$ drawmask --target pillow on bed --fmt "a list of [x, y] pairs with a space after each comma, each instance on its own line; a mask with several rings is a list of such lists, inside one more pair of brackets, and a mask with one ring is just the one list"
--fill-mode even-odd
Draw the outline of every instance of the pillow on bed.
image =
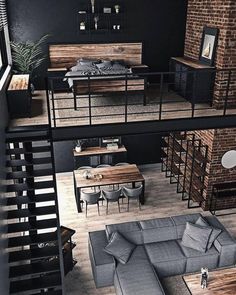
[[111, 67], [112, 66], [112, 62], [108, 60], [105, 60], [101, 61], [102, 62], [96, 64], [96, 67], [100, 69], [101, 68], [107, 67]]
[[101, 60], [95, 59], [88, 59], [82, 58], [78, 60], [77, 63], [83, 65], [93, 65], [101, 62], [99, 61]]

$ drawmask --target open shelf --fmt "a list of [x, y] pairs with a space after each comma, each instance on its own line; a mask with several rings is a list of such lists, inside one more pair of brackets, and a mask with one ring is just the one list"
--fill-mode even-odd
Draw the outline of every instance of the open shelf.
[[[177, 192], [182, 192], [182, 200], [188, 200], [188, 208], [199, 207], [204, 200], [204, 191], [206, 188], [204, 181], [207, 174], [206, 167], [207, 162], [208, 164], [207, 152], [208, 154], [208, 147], [202, 144], [201, 140], [197, 139], [194, 133], [182, 132], [177, 132], [175, 133], [171, 133], [167, 136], [163, 137], [162, 156], [162, 171], [166, 172], [166, 177], [170, 177], [170, 183], [177, 183]], [[196, 206], [191, 206], [191, 203], [197, 203], [199, 204]]]

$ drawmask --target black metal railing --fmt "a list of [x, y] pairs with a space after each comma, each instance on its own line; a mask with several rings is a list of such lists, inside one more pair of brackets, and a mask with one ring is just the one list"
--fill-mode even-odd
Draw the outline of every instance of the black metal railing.
[[200, 71], [182, 71], [128, 74], [118, 75], [88, 75], [59, 76], [52, 76], [47, 78], [46, 85], [48, 111], [49, 121], [53, 127], [76, 126], [141, 121], [174, 119], [183, 118], [192, 118], [210, 116], [224, 116], [236, 114], [236, 69], [205, 69]]

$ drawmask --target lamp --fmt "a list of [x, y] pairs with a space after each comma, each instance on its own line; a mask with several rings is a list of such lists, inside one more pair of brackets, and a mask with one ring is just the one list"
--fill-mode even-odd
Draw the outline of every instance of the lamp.
[[236, 150], [231, 150], [227, 152], [222, 156], [221, 163], [224, 168], [229, 169], [234, 168], [236, 165]]

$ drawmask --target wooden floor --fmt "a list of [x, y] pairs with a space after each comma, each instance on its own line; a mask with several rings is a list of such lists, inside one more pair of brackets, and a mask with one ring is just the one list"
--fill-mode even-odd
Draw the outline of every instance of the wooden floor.
[[[79, 125], [89, 125], [89, 119], [85, 118], [77, 119], [72, 117], [84, 115], [88, 115], [88, 107], [75, 112], [73, 108], [73, 97], [71, 93], [61, 93], [56, 95], [58, 98], [64, 98], [55, 102], [57, 108], [65, 107], [73, 109], [60, 110], [56, 110], [57, 124], [58, 127]], [[162, 120], [168, 119], [191, 118], [191, 104], [180, 96], [173, 92], [167, 92], [163, 98], [162, 113]], [[152, 120], [159, 120], [159, 110], [160, 106], [158, 93], [149, 90], [147, 96], [147, 106], [142, 106], [142, 100], [138, 99], [141, 103], [140, 105], [130, 106], [128, 108], [128, 122]], [[32, 116], [29, 118], [22, 118], [11, 120], [11, 126], [19, 126], [43, 124], [48, 124], [48, 119], [46, 97], [46, 91], [36, 91], [32, 101]], [[103, 115], [100, 117], [94, 117], [92, 120], [92, 124], [100, 124], [119, 123], [124, 122], [124, 115], [115, 115], [118, 113], [124, 114], [124, 106], [117, 107], [112, 97], [106, 101], [114, 103], [114, 105], [110, 107], [103, 107], [99, 109], [95, 106], [92, 111], [93, 115]], [[195, 117], [222, 115], [224, 110], [217, 110], [207, 104], [196, 104], [195, 109]], [[236, 114], [236, 109], [227, 110], [227, 114]], [[106, 114], [115, 114], [111, 116], [106, 116]], [[60, 119], [63, 117], [67, 117], [70, 119]], [[117, 103], [119, 104], [119, 99], [116, 99]], [[137, 111], [137, 114], [130, 114]], [[51, 112], [51, 116], [53, 117], [53, 112]], [[84, 105], [88, 105], [87, 101]]]
[[[169, 180], [165, 176], [160, 170], [160, 164], [140, 167], [141, 171], [145, 178], [146, 182], [146, 203], [139, 212], [136, 201], [131, 203], [130, 212], [126, 211], [127, 205], [125, 202], [121, 207], [121, 213], [118, 213], [117, 204], [111, 204], [109, 211], [109, 215], [105, 215], [105, 206], [101, 208], [101, 214], [99, 217], [95, 206], [90, 206], [88, 210], [88, 217], [86, 218], [84, 213], [77, 213], [73, 190], [72, 173], [61, 173], [57, 174], [57, 178], [59, 198], [59, 204], [61, 224], [77, 230], [73, 240], [78, 244], [74, 250], [75, 258], [78, 262], [73, 271], [68, 274], [65, 280], [66, 286], [66, 294], [69, 295], [109, 295], [114, 295], [114, 287], [96, 289], [93, 281], [88, 253], [88, 232], [97, 230], [104, 229], [105, 224], [109, 224], [129, 221], [140, 220], [177, 215], [188, 213], [200, 212], [204, 214], [209, 214], [208, 212], [204, 212], [200, 209], [187, 209], [187, 204], [181, 200], [181, 195], [176, 193], [176, 184], [169, 184]], [[230, 232], [236, 237], [236, 220], [235, 215], [229, 215], [219, 218]], [[174, 295], [179, 294], [176, 290], [168, 295]]]

